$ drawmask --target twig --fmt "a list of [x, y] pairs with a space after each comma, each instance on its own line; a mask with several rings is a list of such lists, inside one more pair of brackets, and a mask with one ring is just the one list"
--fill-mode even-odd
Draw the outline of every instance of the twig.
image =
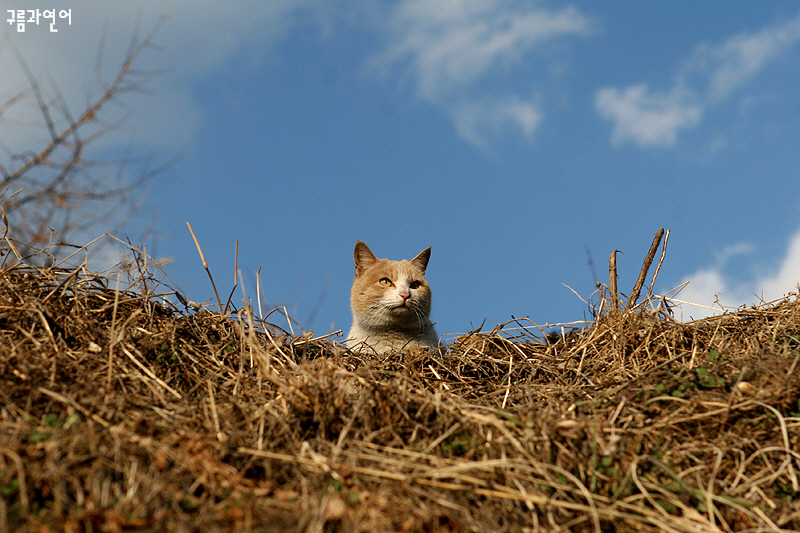
[[110, 391], [111, 389], [113, 370], [113, 350], [116, 343], [117, 342], [115, 329], [118, 305], [119, 299], [121, 272], [117, 272], [117, 279], [114, 302], [112, 313], [112, 320], [109, 335], [108, 357], [107, 386]]
[[584, 302], [588, 307], [589, 303], [577, 293], [573, 288], [568, 285], [564, 283], [562, 283], [563, 286], [567, 288], [574, 294], [583, 302]]
[[213, 277], [210, 271], [201, 248], [197, 239], [189, 222], [187, 222], [188, 228], [193, 238], [197, 248], [203, 264], [203, 266], [207, 273], [211, 282], [218, 304], [220, 314], [224, 314], [223, 308], [221, 302]]
[[665, 234], [663, 244], [662, 251], [659, 262], [653, 275], [650, 285], [648, 293], [648, 298], [652, 295], [653, 287], [665, 257], [670, 232], [669, 228]]
[[43, 304], [48, 301], [51, 297], [65, 289], [76, 279], [81, 272], [86, 266], [88, 262], [88, 254], [86, 254], [82, 263], [60, 284], [51, 291], [42, 301]]
[[295, 341], [290, 344], [293, 346], [300, 346], [305, 344], [309, 344], [321, 340], [326, 339], [333, 336], [337, 336], [342, 334], [344, 330], [340, 329], [339, 330], [317, 337], [307, 339], [303, 339]]
[[263, 322], [264, 320], [262, 309], [261, 296], [261, 280], [260, 275], [262, 267], [260, 266], [256, 273], [256, 289], [257, 299], [259, 314], [259, 320]]
[[609, 286], [612, 309], [615, 311], [619, 310], [619, 302], [617, 292], [617, 278], [616, 255], [619, 251], [615, 249], [611, 254], [609, 260]]
[[239, 242], [237, 239], [235, 246], [235, 254], [234, 277], [234, 283], [230, 294], [226, 302], [225, 311], [227, 313], [230, 306], [232, 297], [238, 285], [238, 279], [241, 275], [238, 268], [238, 246]]
[[226, 439], [224, 434], [222, 433], [219, 421], [214, 394], [213, 385], [211, 380], [207, 380], [207, 386], [213, 420], [217, 438], [220, 442], [224, 442]]
[[628, 310], [632, 310], [638, 298], [642, 287], [645, 281], [648, 272], [658, 248], [664, 233], [664, 229], [660, 228], [656, 234], [640, 271], [639, 276], [631, 293], [626, 306]]

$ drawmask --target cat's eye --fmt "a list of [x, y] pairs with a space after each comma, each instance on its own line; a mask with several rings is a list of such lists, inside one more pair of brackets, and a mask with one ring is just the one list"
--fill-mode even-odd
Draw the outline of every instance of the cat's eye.
[[382, 286], [387, 287], [391, 286], [392, 284], [391, 280], [387, 278], [381, 278], [379, 282]]
[[417, 289], [421, 286], [421, 282], [417, 281], [414, 281], [409, 284], [409, 288], [412, 289]]

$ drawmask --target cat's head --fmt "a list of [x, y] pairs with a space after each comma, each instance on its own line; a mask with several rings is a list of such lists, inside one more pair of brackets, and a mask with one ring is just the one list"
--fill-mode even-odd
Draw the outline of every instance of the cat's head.
[[409, 330], [416, 329], [423, 329], [430, 326], [429, 317], [431, 306], [431, 290], [425, 278], [425, 273], [432, 248], [427, 248], [411, 260], [394, 261], [386, 259], [378, 259], [364, 242], [358, 241], [354, 249], [355, 276], [351, 294], [351, 304], [354, 317], [363, 327], [372, 328], [386, 327]]

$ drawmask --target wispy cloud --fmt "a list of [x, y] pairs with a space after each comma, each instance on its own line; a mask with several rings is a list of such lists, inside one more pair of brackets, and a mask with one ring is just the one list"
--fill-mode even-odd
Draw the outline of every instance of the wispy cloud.
[[[156, 164], [164, 162], [193, 140], [205, 112], [195, 98], [195, 82], [238, 53], [254, 64], [264, 60], [270, 50], [302, 22], [319, 25], [314, 0], [244, 0], [221, 8], [218, 2], [210, 0], [142, 0], [135, 2], [95, 2], [91, 0], [72, 0], [63, 8], [72, 10], [71, 25], [64, 20], [56, 20], [57, 32], [50, 32], [49, 23], [27, 24], [24, 34], [5, 24], [6, 12], [2, 11], [5, 28], [0, 33], [0, 152], [7, 171], [22, 163], [9, 157], [14, 154], [39, 152], [49, 141], [47, 127], [22, 64], [27, 66], [49, 107], [56, 129], [62, 130], [96, 100], [116, 75], [133, 45], [141, 41], [162, 17], [167, 17], [163, 25], [133, 66], [129, 79], [143, 84], [110, 100], [95, 117], [97, 121], [80, 132], [85, 144], [84, 160], [115, 160], [106, 154], [121, 147], [130, 147], [133, 162], [123, 168], [123, 172], [139, 172], [135, 157], [154, 152]], [[91, 264], [99, 271], [119, 262], [124, 255], [112, 242], [108, 248], [94, 250], [90, 255]], [[86, 242], [97, 236], [98, 226], [69, 235], [73, 242]], [[97, 129], [106, 133], [86, 142]], [[136, 221], [131, 221], [131, 230], [137, 232]]]
[[715, 264], [687, 276], [684, 280], [690, 282], [676, 298], [704, 306], [700, 307], [683, 305], [684, 319], [699, 318], [722, 312], [721, 306], [725, 308], [732, 308], [772, 301], [797, 290], [800, 282], [800, 231], [797, 231], [791, 238], [785, 254], [775, 269], [757, 274], [751, 279], [746, 281], [736, 281], [727, 271], [729, 260], [736, 255], [750, 256], [755, 252], [755, 247], [747, 242], [733, 245], [716, 254]]
[[721, 44], [701, 44], [677, 71], [671, 88], [664, 91], [652, 91], [645, 82], [624, 89], [602, 88], [596, 92], [595, 108], [602, 117], [614, 123], [611, 139], [612, 144], [632, 142], [640, 146], [666, 146], [675, 144], [680, 131], [698, 127], [707, 109], [724, 101], [758, 75], [769, 62], [796, 46], [800, 39], [800, 15], [785, 23], [765, 28], [755, 33], [735, 35]]
[[[410, 79], [420, 100], [442, 107], [451, 117], [459, 135], [474, 145], [485, 148], [489, 138], [507, 126], [513, 126], [530, 139], [543, 117], [538, 98], [511, 94], [493, 95], [478, 86], [489, 77], [507, 76], [510, 70], [523, 65], [528, 54], [558, 39], [570, 36], [582, 36], [591, 33], [592, 22], [576, 9], [571, 7], [555, 10], [503, 0], [407, 0], [398, 4], [388, 17], [389, 37], [385, 50], [373, 57], [369, 64], [372, 69], [385, 75], [397, 73]], [[529, 86], [524, 92], [532, 93]]]
[[497, 98], [482, 100], [469, 100], [461, 102], [449, 108], [458, 134], [472, 144], [480, 148], [489, 150], [491, 148], [486, 136], [499, 136], [504, 130], [511, 129], [522, 134], [527, 139], [531, 139], [539, 124], [543, 120], [543, 115], [536, 100], [526, 101], [512, 95], [501, 99]]
[[701, 122], [704, 105], [699, 103], [690, 91], [675, 89], [668, 93], [652, 93], [644, 83], [621, 90], [613, 88], [606, 88], [599, 91], [596, 96], [596, 107], [601, 116], [615, 122], [611, 139], [612, 144], [620, 144], [627, 141], [631, 141], [641, 146], [675, 144], [679, 130], [695, 127]]
[[800, 14], [796, 18], [782, 25], [766, 28], [754, 34], [740, 34], [733, 37], [718, 47], [702, 46], [697, 49], [694, 57], [689, 63], [689, 70], [695, 67], [702, 71], [710, 71], [710, 77], [706, 95], [711, 102], [724, 99], [741, 87], [758, 74], [767, 63], [793, 47], [800, 41]]
[[[153, 79], [147, 88], [157, 97], [129, 93], [123, 100], [135, 111], [126, 122], [127, 130], [135, 130], [138, 142], [168, 150], [185, 145], [191, 138], [202, 114], [193, 100], [192, 82], [245, 47], [254, 56], [260, 51], [264, 54], [286, 36], [313, 4], [312, 0], [249, 1], [237, 2], [223, 9], [213, 0], [176, 0], [166, 9], [163, 0], [143, 0], [136, 2], [97, 3], [90, 0], [72, 0], [72, 24], [57, 23], [58, 33], [50, 33], [48, 24], [28, 25], [24, 34], [6, 28], [0, 36], [0, 104], [12, 95], [29, 88], [29, 84], [12, 50], [13, 45], [38, 79], [48, 100], [57, 92], [61, 93], [72, 112], [76, 113], [86, 105], [87, 95], [99, 93], [96, 69], [98, 50], [102, 52], [102, 69], [106, 83], [121, 65], [137, 29], [139, 39], [165, 14], [169, 17], [155, 38], [154, 46], [143, 54], [135, 66], [139, 69], [165, 69], [166, 73]], [[4, 114], [0, 141], [12, 151], [23, 148], [30, 138], [14, 126], [42, 119], [34, 105], [16, 105]], [[236, 28], [235, 32], [219, 31], [219, 28]], [[130, 134], [126, 132], [121, 141], [126, 143]], [[41, 136], [40, 127], [33, 134]]]

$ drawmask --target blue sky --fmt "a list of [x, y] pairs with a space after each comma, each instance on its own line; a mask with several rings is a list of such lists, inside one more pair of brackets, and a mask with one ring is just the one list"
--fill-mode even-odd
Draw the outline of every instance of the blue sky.
[[[53, 76], [73, 109], [80, 109], [95, 84], [95, 64], [103, 27], [107, 28], [103, 62], [109, 77], [124, 54], [139, 15], [143, 34], [166, 9], [171, 14], [138, 66], [170, 69], [150, 83], [147, 95], [131, 95], [128, 124], [138, 151], [167, 159], [188, 144], [187, 154], [153, 184], [140, 218], [128, 230], [133, 238], [156, 212], [160, 239], [148, 241], [149, 252], [172, 261], [166, 270], [188, 297], [200, 301], [214, 296], [185, 222], [192, 223], [221, 293], [229, 293], [233, 280], [234, 246], [239, 240], [239, 266], [251, 295], [259, 267], [265, 308], [283, 304], [300, 324], [321, 334], [350, 327], [349, 292], [353, 271], [352, 250], [357, 238], [366, 242], [379, 257], [410, 258], [429, 245], [433, 250], [427, 276], [434, 293], [432, 317], [442, 335], [468, 331], [485, 321], [487, 326], [524, 316], [539, 324], [582, 320], [587, 308], [565, 285], [587, 298], [595, 288], [587, 249], [601, 282], [607, 282], [608, 253], [619, 248], [620, 290], [630, 291], [655, 231], [664, 226], [672, 231], [656, 290], [662, 293], [690, 280], [678, 298], [710, 306], [716, 298], [729, 307], [777, 298], [796, 289], [800, 274], [800, 14], [797, 1], [548, 2], [489, 0], [242, 1], [221, 9], [216, 1], [132, 2], [74, 0], [54, 7], [72, 9], [72, 23], [51, 34], [46, 25], [29, 26], [23, 35], [7, 24], [4, 35], [20, 49], [36, 74]], [[26, 84], [12, 53], [0, 54], [0, 100]], [[17, 133], [7, 119], [0, 127], [0, 141], [11, 146], [37, 140]], [[49, 8], [36, 0], [2, 0], [3, 10]], [[707, 309], [683, 307], [682, 318], [703, 316]], [[112, 150], [120, 140], [112, 136], [100, 150]]]

